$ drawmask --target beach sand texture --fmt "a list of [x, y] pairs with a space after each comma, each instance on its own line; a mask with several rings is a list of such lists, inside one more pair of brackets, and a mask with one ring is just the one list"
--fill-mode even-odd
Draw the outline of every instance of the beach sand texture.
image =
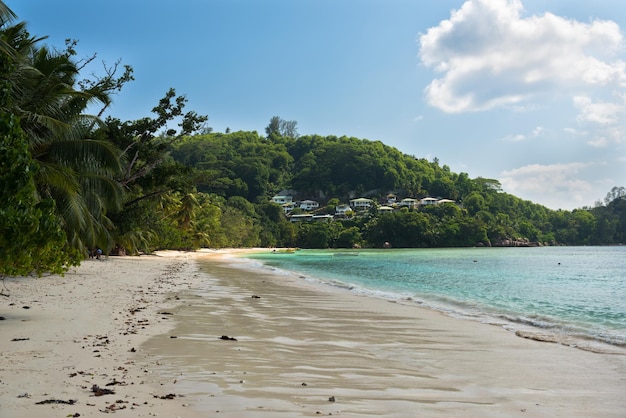
[[[558, 344], [527, 340], [497, 326], [453, 318], [422, 308], [362, 296], [272, 272], [233, 267], [241, 264], [219, 252], [187, 254], [169, 252], [154, 256], [112, 258], [103, 262], [90, 260], [63, 278], [6, 279], [11, 296], [0, 300], [0, 330], [0, 417], [59, 416], [101, 416], [104, 411], [120, 416], [201, 417], [209, 416], [236, 417], [364, 416], [409, 417], [427, 416], [482, 417], [626, 417], [626, 355], [593, 353]], [[113, 395], [94, 396], [93, 384], [116, 391]], [[75, 404], [35, 404], [48, 399], [77, 400]], [[203, 256], [201, 272], [195, 259]]]

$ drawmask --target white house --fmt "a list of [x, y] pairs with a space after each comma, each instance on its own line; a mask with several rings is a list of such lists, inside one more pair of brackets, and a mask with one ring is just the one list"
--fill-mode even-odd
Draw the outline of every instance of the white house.
[[448, 203], [456, 203], [456, 201], [449, 199], [441, 199], [437, 201], [437, 204]]
[[404, 198], [406, 199], [402, 199], [397, 205], [401, 207], [416, 208], [420, 202], [416, 199], [410, 198]]
[[290, 202], [281, 205], [283, 209], [283, 212], [286, 214], [290, 213], [295, 208], [295, 204], [294, 202]]
[[304, 200], [299, 203], [299, 208], [308, 211], [310, 211], [319, 208], [319, 203], [315, 201], [309, 200]]
[[379, 213], [386, 213], [393, 212], [394, 210], [394, 208], [386, 205], [381, 205], [383, 206], [379, 206], [377, 209]]
[[429, 205], [433, 205], [437, 203], [438, 201], [438, 199], [431, 197], [425, 197], [420, 200], [420, 205], [424, 205], [422, 206]]
[[346, 216], [348, 212], [352, 212], [352, 208], [349, 205], [345, 204], [340, 204], [335, 207], [335, 215], [338, 216]]
[[291, 203], [294, 201], [293, 200], [292, 196], [280, 195], [276, 195], [272, 197], [272, 202], [282, 205], [287, 203]]
[[356, 198], [358, 199], [353, 199], [349, 202], [351, 207], [356, 211], [363, 211], [367, 210], [373, 206], [373, 200], [365, 198]]

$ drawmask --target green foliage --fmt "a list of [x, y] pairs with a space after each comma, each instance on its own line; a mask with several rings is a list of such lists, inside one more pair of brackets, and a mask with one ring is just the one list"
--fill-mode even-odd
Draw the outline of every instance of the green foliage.
[[62, 273], [72, 265], [77, 265], [84, 255], [66, 246], [67, 240], [55, 216], [55, 205], [53, 200], [36, 201], [34, 177], [38, 166], [29, 155], [24, 136], [14, 116], [0, 112], [0, 182], [2, 186], [0, 200], [0, 276], [27, 275], [33, 273], [40, 275], [45, 272]]
[[360, 229], [356, 226], [352, 226], [341, 230], [335, 243], [336, 248], [353, 248], [360, 247], [363, 241]]
[[297, 122], [284, 120], [277, 116], [271, 118], [269, 125], [268, 125], [265, 130], [268, 138], [272, 137], [276, 138], [281, 136], [285, 137], [296, 138], [299, 136], [297, 130]]
[[339, 223], [331, 222], [304, 222], [299, 224], [297, 241], [298, 247], [307, 248], [313, 248], [322, 249], [335, 247], [335, 242], [337, 239], [341, 230], [341, 226]]

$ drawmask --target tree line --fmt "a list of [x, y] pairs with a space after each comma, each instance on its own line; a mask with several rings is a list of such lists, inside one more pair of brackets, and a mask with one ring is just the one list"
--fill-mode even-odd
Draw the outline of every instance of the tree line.
[[[100, 76], [82, 75], [97, 55], [78, 60], [75, 40], [68, 40], [60, 51], [45, 44], [45, 37], [34, 36], [0, 0], [0, 175], [2, 186], [0, 205], [0, 276], [62, 271], [81, 262], [92, 249], [101, 248], [108, 254], [150, 252], [159, 249], [193, 249], [201, 247], [378, 247], [388, 242], [397, 247], [496, 245], [510, 240], [554, 244], [591, 245], [623, 243], [626, 236], [626, 198], [623, 186], [612, 189], [605, 200], [594, 207], [570, 211], [554, 211], [503, 192], [495, 179], [471, 178], [465, 173], [454, 173], [444, 164], [405, 154], [378, 141], [348, 137], [299, 135], [296, 122], [272, 117], [263, 135], [246, 131], [219, 133], [207, 126], [207, 117], [185, 109], [188, 100], [171, 88], [145, 118], [129, 121], [103, 116], [112, 103], [112, 96], [134, 79], [133, 68], [119, 62], [103, 66]], [[378, 201], [391, 191], [401, 197], [439, 196], [454, 200], [458, 203], [381, 214], [374, 210], [351, 218], [329, 222], [293, 223], [285, 216], [281, 207], [269, 201], [273, 195], [288, 188], [300, 199], [314, 199], [322, 203], [319, 213], [333, 213], [336, 206], [361, 195]]]

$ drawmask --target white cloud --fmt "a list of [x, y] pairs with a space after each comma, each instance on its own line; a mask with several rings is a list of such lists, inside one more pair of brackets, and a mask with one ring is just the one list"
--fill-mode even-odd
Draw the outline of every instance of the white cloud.
[[586, 96], [576, 96], [572, 99], [574, 104], [579, 111], [578, 120], [579, 125], [592, 128], [593, 133], [591, 139], [587, 142], [589, 146], [598, 147], [605, 147], [612, 143], [618, 144], [624, 142], [625, 137], [624, 124], [626, 121], [626, 101], [623, 96], [619, 97], [619, 101], [612, 102], [608, 102], [600, 100], [594, 100], [590, 97]]
[[503, 141], [510, 142], [518, 142], [525, 141], [529, 139], [538, 137], [542, 136], [544, 132], [544, 128], [542, 126], [538, 126], [532, 130], [529, 134], [519, 134], [509, 135], [503, 138]]
[[595, 195], [597, 190], [589, 180], [585, 180], [585, 171], [593, 168], [594, 164], [575, 162], [576, 163], [543, 165], [539, 164], [533, 164], [502, 172], [500, 177], [503, 190], [514, 195], [540, 203], [554, 209], [569, 209], [589, 205], [598, 197]]
[[[626, 63], [616, 57], [622, 50], [624, 38], [618, 25], [612, 21], [596, 20], [590, 23], [583, 23], [546, 13], [540, 16], [523, 17], [523, 6], [520, 0], [468, 0], [447, 19], [420, 36], [420, 57], [423, 63], [441, 75], [426, 87], [425, 94], [429, 104], [449, 113], [486, 110], [504, 106], [522, 106], [533, 99], [547, 95], [602, 88], [623, 89], [626, 85]], [[583, 114], [589, 117], [610, 118], [612, 113], [609, 105]]]
[[544, 128], [541, 126], [539, 126], [534, 129], [533, 130], [531, 134], [532, 137], [538, 137], [544, 134]]
[[603, 125], [613, 124], [619, 121], [619, 117], [623, 115], [624, 111], [623, 103], [613, 103], [601, 101], [595, 101], [591, 98], [586, 96], [575, 96], [573, 99], [574, 104], [580, 111], [578, 118], [579, 122], [590, 122]]
[[563, 131], [569, 134], [577, 136], [585, 136], [589, 135], [589, 132], [585, 131], [582, 131], [578, 129], [569, 127], [565, 127], [567, 128], [563, 128]]

